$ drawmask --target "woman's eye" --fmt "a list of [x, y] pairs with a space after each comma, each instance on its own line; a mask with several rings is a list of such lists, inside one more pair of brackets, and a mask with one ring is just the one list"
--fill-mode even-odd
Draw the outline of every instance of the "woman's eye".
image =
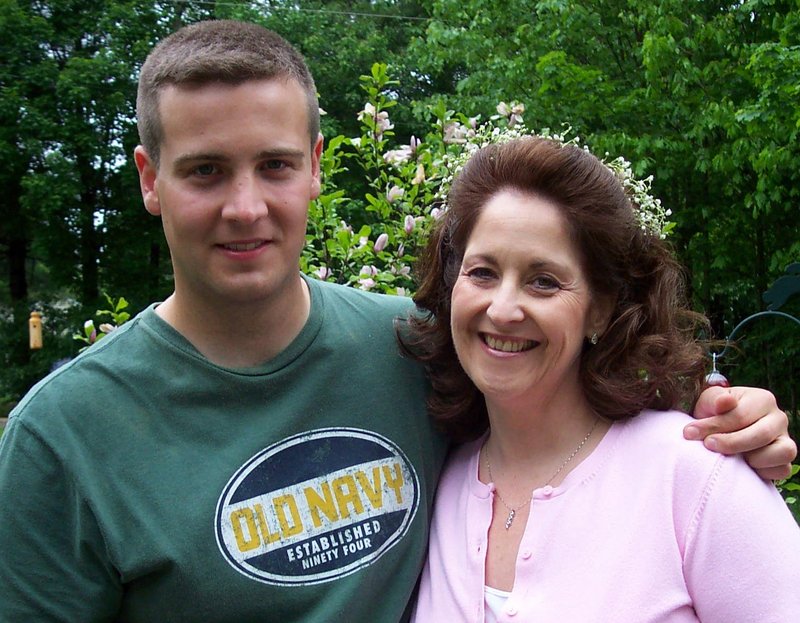
[[467, 276], [472, 279], [477, 280], [486, 280], [491, 279], [494, 275], [493, 271], [487, 268], [483, 267], [477, 267], [466, 271]]
[[559, 282], [553, 278], [548, 276], [536, 276], [532, 281], [533, 286], [541, 290], [551, 290], [558, 289], [560, 286]]

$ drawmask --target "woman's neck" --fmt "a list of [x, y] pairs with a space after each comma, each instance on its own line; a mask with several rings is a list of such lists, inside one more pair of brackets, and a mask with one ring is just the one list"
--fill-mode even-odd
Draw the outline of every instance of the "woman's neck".
[[548, 397], [509, 403], [487, 400], [490, 429], [485, 451], [489, 453], [492, 463], [503, 471], [532, 475], [530, 484], [543, 484], [556, 468], [577, 446], [592, 429], [592, 436], [584, 444], [590, 448], [581, 448], [581, 455], [586, 456], [595, 443], [589, 443], [601, 438], [611, 425], [602, 420], [593, 428], [598, 419], [581, 392], [573, 391], [554, 392]]

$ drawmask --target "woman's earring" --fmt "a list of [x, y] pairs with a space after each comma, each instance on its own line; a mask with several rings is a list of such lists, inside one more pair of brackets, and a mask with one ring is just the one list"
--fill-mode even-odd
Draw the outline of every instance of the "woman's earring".
[[598, 339], [598, 335], [595, 331], [590, 338], [590, 341], [592, 345], [596, 345], [598, 343], [599, 337]]

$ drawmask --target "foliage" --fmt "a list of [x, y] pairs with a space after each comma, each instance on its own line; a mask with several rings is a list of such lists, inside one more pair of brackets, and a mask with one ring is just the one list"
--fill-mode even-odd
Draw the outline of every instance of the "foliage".
[[[134, 113], [137, 68], [157, 39], [184, 22], [211, 16], [207, 3], [187, 1], [179, 3], [146, 2], [142, 0], [86, 0], [46, 1], [2, 0], [0, 10], [0, 180], [5, 191], [0, 198], [0, 306], [3, 367], [0, 371], [0, 395], [17, 396], [50, 369], [52, 363], [68, 354], [71, 321], [62, 323], [61, 314], [47, 312], [63, 307], [66, 301], [75, 301], [81, 316], [97, 305], [101, 289], [124, 287], [131, 300], [140, 304], [165, 295], [170, 290], [168, 256], [157, 219], [147, 218], [139, 197], [136, 172], [129, 155], [137, 142]], [[45, 349], [32, 354], [27, 349], [27, 315], [31, 309], [46, 310]]]
[[776, 483], [779, 490], [783, 496], [785, 501], [798, 523], [800, 525], [800, 498], [797, 497], [800, 495], [800, 465], [793, 465], [790, 477], [786, 479]]
[[[368, 96], [393, 125], [383, 137], [388, 152], [411, 146], [412, 135], [423, 140], [413, 158], [397, 167], [376, 161], [349, 138], [329, 140], [325, 195], [312, 210], [311, 249], [303, 258], [309, 271], [331, 270], [330, 279], [347, 282], [372, 279], [386, 292], [411, 287], [405, 271], [424, 232], [422, 217], [438, 206], [433, 191], [448, 113], [467, 128], [470, 117], [491, 110], [498, 101], [525, 102], [529, 127], [559, 129], [566, 123], [598, 152], [622, 153], [636, 163], [636, 176], [654, 175], [653, 191], [675, 214], [674, 244], [690, 273], [693, 300], [711, 317], [717, 336], [724, 336], [743, 318], [763, 308], [761, 294], [800, 253], [800, 235], [796, 207], [800, 193], [800, 110], [797, 106], [800, 69], [800, 8], [795, 0], [747, 0], [735, 3], [667, 0], [509, 0], [500, 4], [479, 0], [311, 0], [225, 3], [113, 0], [5, 1], [0, 2], [0, 180], [5, 190], [0, 202], [0, 303], [21, 322], [35, 304], [65, 297], [80, 301], [85, 316], [97, 307], [101, 291], [124, 292], [134, 309], [171, 291], [170, 259], [157, 221], [142, 210], [130, 155], [137, 139], [132, 115], [136, 72], [153, 43], [180, 25], [208, 17], [243, 17], [276, 29], [305, 53], [318, 83], [325, 136], [368, 137], [367, 117], [356, 118], [364, 94], [354, 85], [379, 60], [394, 79], [382, 87], [383, 102]], [[786, 409], [797, 413], [797, 340], [794, 326], [764, 321], [744, 335], [742, 355], [721, 363], [733, 382], [769, 386]], [[6, 325], [5, 375], [30, 365], [24, 327]], [[394, 185], [405, 191], [404, 197], [383, 201]], [[411, 186], [419, 164], [423, 164], [426, 181]], [[377, 275], [344, 276], [373, 265]], [[415, 219], [411, 235], [405, 231], [406, 216]], [[403, 228], [384, 221], [402, 216]], [[0, 380], [0, 394], [10, 393]]]
[[84, 322], [83, 331], [73, 333], [73, 339], [86, 344], [80, 350], [84, 350], [110, 333], [129, 320], [131, 316], [129, 312], [125, 311], [129, 306], [128, 302], [123, 296], [116, 300], [116, 301], [106, 293], [103, 293], [109, 308], [96, 311], [95, 315], [98, 319], [108, 317], [111, 322], [106, 322], [100, 323], [95, 328], [95, 321], [90, 319]]
[[[567, 0], [488, 2], [484, 0], [436, 0], [429, 5], [432, 17], [424, 37], [410, 46], [420, 72], [451, 77], [448, 104], [468, 113], [485, 109], [491, 101], [516, 99], [525, 103], [532, 127], [557, 127], [566, 122], [600, 152], [623, 153], [636, 163], [636, 175], [654, 175], [653, 191], [675, 214], [674, 246], [688, 271], [695, 307], [709, 315], [717, 337], [724, 337], [741, 319], [764, 308], [760, 295], [800, 254], [800, 225], [796, 214], [800, 191], [800, 110], [796, 104], [800, 95], [800, 8], [794, 0], [751, 0], [739, 3], [632, 0]], [[725, 371], [735, 383], [770, 387], [786, 410], [797, 413], [797, 329], [784, 322], [763, 323], [763, 338], [744, 349], [747, 358], [725, 359]], [[793, 433], [800, 436], [800, 421], [793, 419]]]
[[[469, 118], [446, 108], [441, 101], [429, 110], [429, 130], [420, 138], [412, 136], [408, 144], [395, 145], [393, 127], [389, 112], [397, 107], [397, 102], [390, 98], [391, 89], [398, 83], [388, 77], [386, 64], [375, 63], [369, 75], [361, 76], [361, 83], [367, 102], [357, 116], [361, 124], [360, 137], [336, 136], [329, 143], [320, 162], [324, 183], [323, 192], [310, 208], [307, 244], [301, 259], [301, 270], [321, 279], [392, 294], [413, 294], [414, 283], [410, 273], [418, 248], [426, 242], [431, 222], [445, 207], [446, 192], [454, 176], [478, 147], [531, 134], [524, 124], [524, 106], [502, 102], [495, 107], [497, 112], [482, 123], [479, 117]], [[610, 167], [640, 204], [643, 226], [654, 228], [663, 236], [672, 228], [665, 220], [669, 214], [650, 193], [651, 177], [640, 181], [633, 176], [630, 163], [622, 158], [606, 158]], [[352, 175], [357, 170], [367, 189], [363, 196], [351, 197], [337, 183], [338, 176], [345, 172]], [[540, 134], [564, 142], [581, 142], [578, 138], [543, 130]], [[360, 217], [357, 223], [349, 222], [346, 214]]]
[[[355, 138], [337, 136], [330, 141], [322, 157], [323, 192], [310, 208], [307, 244], [301, 259], [301, 270], [322, 279], [393, 294], [408, 294], [412, 285], [409, 268], [418, 247], [425, 239], [431, 214], [435, 208], [436, 179], [446, 147], [442, 129], [448, 120], [446, 111], [440, 110], [431, 130], [421, 141], [412, 136], [409, 143], [394, 150], [389, 149], [393, 125], [388, 114], [398, 103], [388, 97], [388, 91], [397, 83], [388, 77], [386, 64], [375, 63], [368, 76], [362, 76], [361, 81], [367, 102], [357, 117], [360, 122], [360, 136]], [[360, 197], [350, 197], [335, 181], [344, 174], [360, 176], [366, 191]]]

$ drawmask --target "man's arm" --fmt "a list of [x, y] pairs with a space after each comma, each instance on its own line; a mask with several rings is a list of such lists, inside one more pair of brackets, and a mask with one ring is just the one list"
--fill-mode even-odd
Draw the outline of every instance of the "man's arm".
[[700, 396], [694, 408], [695, 421], [684, 428], [684, 435], [687, 439], [704, 440], [704, 444], [711, 450], [725, 454], [742, 453], [750, 466], [764, 479], [782, 479], [790, 475], [791, 465], [797, 454], [797, 446], [788, 434], [788, 416], [779, 409], [772, 393], [760, 388], [738, 387], [725, 388], [719, 387], [708, 387]]
[[116, 620], [122, 592], [119, 580], [107, 558], [103, 541], [90, 508], [81, 497], [75, 484], [57, 458], [41, 440], [12, 418], [0, 441], [0, 621], [29, 621], [44, 622], [90, 621], [95, 622]]

